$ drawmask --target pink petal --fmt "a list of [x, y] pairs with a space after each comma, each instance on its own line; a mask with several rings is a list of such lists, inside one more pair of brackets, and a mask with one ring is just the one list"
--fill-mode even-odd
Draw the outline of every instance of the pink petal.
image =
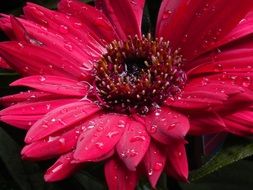
[[75, 171], [82, 166], [81, 165], [81, 164], [72, 163], [73, 157], [73, 153], [69, 153], [60, 157], [47, 171], [44, 176], [45, 181], [50, 182], [58, 181], [66, 178], [70, 176]]
[[90, 87], [88, 83], [80, 82], [70, 79], [62, 77], [46, 75], [44, 76], [33, 75], [35, 76], [31, 76], [19, 79], [9, 85], [14, 86], [26, 86], [31, 88], [35, 88], [37, 90], [41, 90], [45, 92], [53, 93], [61, 95], [66, 95], [73, 96], [82, 97], [86, 95]]
[[57, 108], [45, 115], [42, 119], [37, 121], [31, 128], [28, 132], [25, 139], [25, 142], [28, 143], [34, 142], [38, 140], [42, 139], [58, 131], [69, 127], [76, 124], [81, 121], [86, 119], [88, 117], [99, 111], [100, 108], [96, 105], [87, 101], [79, 101], [81, 102], [71, 103]]
[[171, 176], [178, 180], [185, 182], [187, 182], [188, 176], [188, 164], [186, 152], [184, 142], [179, 142], [181, 143], [175, 143], [172, 145], [167, 147], [167, 162], [168, 166], [167, 171], [167, 175]]
[[143, 161], [145, 169], [145, 172], [148, 177], [150, 183], [155, 190], [155, 188], [161, 174], [162, 174], [165, 164], [166, 160], [166, 156], [164, 155], [165, 151], [165, 150], [160, 147], [162, 146], [158, 147], [160, 146], [154, 142], [151, 142], [148, 150], [146, 153], [144, 158]]
[[[101, 55], [102, 52], [104, 52], [104, 49], [98, 41], [96, 40], [92, 30], [91, 30], [84, 25], [79, 26], [80, 20], [74, 17], [62, 13], [47, 9], [44, 7], [31, 3], [27, 3], [27, 6], [24, 7], [24, 11], [25, 17], [49, 29], [54, 31], [54, 33], [60, 33], [64, 37], [66, 42], [71, 44], [72, 48], [70, 48], [70, 52], [74, 49], [82, 55], [84, 56], [88, 56], [92, 59], [92, 58], [96, 58]], [[87, 43], [87, 46], [83, 45]]]
[[113, 24], [121, 39], [127, 39], [128, 34], [129, 35], [134, 36], [136, 35], [141, 36], [141, 22], [143, 9], [145, 1], [143, 0], [136, 0], [132, 1], [126, 0], [121, 0], [119, 4], [116, 0], [99, 0], [98, 3], [100, 3], [101, 7], [103, 11], [108, 17], [112, 24]]
[[0, 58], [0, 68], [5, 69], [11, 69], [11, 68], [5, 60], [1, 57]]
[[[44, 74], [51, 75], [62, 76], [70, 78], [80, 78], [80, 74], [81, 72], [79, 67], [70, 66], [70, 67], [66, 66], [70, 63], [65, 59], [63, 55], [57, 54], [53, 49], [51, 50], [44, 46], [35, 46], [31, 44], [17, 42], [11, 41], [13, 42], [4, 42], [0, 43], [0, 54], [10, 65], [14, 69], [18, 72], [24, 75], [31, 75]], [[82, 78], [84, 79], [90, 77], [90, 74], [88, 75], [83, 74]]]
[[30, 39], [31, 40], [25, 29], [21, 23], [13, 16], [10, 16], [10, 22], [12, 26], [12, 28], [15, 34], [15, 36], [17, 40], [22, 42], [26, 42], [30, 43]]
[[[25, 92], [21, 92], [18, 94], [11, 95], [5, 96], [0, 98], [0, 103], [5, 106], [10, 106], [17, 103], [22, 102], [31, 102], [42, 101], [51, 100], [55, 99], [60, 98], [59, 95], [55, 94], [47, 93], [39, 91], [33, 91], [29, 90]], [[61, 98], [66, 98], [66, 96], [61, 96]]]
[[[29, 40], [32, 44], [40, 42], [40, 45], [46, 46], [49, 50], [53, 50], [54, 53], [62, 57], [60, 61], [64, 64], [60, 67], [66, 71], [71, 71], [76, 77], [81, 78], [85, 76], [91, 74], [89, 73], [93, 68], [93, 62], [97, 62], [93, 60], [92, 55], [87, 55], [87, 51], [89, 53], [92, 51], [90, 46], [94, 46], [94, 39], [89, 35], [82, 35], [82, 39], [78, 40], [78, 39], [72, 40], [72, 42], [66, 41], [66, 37], [62, 35], [55, 32], [55, 31], [39, 25], [30, 21], [25, 20], [18, 17], [18, 20], [23, 26], [29, 35], [34, 37], [32, 39], [30, 38]], [[1, 20], [5, 28], [4, 29], [9, 31], [13, 30], [11, 25], [9, 15], [4, 15], [6, 17], [0, 18], [0, 24]], [[84, 45], [82, 44], [86, 44], [87, 49], [83, 53]], [[80, 48], [82, 49], [80, 53]], [[61, 56], [64, 55], [64, 57]]]
[[[79, 1], [65, 0], [61, 0], [58, 5], [58, 10], [69, 15], [71, 15], [77, 18], [81, 21], [79, 25], [84, 24], [99, 37], [104, 40], [108, 43], [112, 42], [114, 40], [118, 39], [118, 37], [112, 26], [110, 22], [107, 18], [103, 13], [92, 6], [89, 5]], [[78, 24], [77, 22], [76, 25]]]
[[252, 128], [253, 123], [253, 119], [252, 118], [253, 114], [252, 110], [238, 110], [237, 112], [230, 114], [224, 117], [224, 121], [226, 125], [227, 129], [228, 132], [237, 135], [244, 136], [248, 135], [252, 135], [253, 131], [253, 126]]
[[188, 131], [189, 129], [189, 122], [187, 117], [175, 111], [174, 111], [167, 107], [160, 107], [162, 108], [156, 110], [148, 115], [144, 117], [147, 131], [154, 139], [160, 142], [165, 144], [169, 144], [174, 140], [182, 140]]
[[108, 187], [109, 187], [109, 190], [134, 190], [137, 184], [137, 180], [138, 180], [137, 174], [135, 171], [131, 171], [126, 168], [123, 163], [121, 163], [118, 159], [114, 158], [112, 158], [105, 163], [105, 175]]
[[148, 148], [150, 142], [150, 138], [148, 133], [147, 133], [144, 125], [138, 122], [136, 122], [132, 120], [128, 121], [128, 126], [126, 130], [120, 139], [116, 147], [118, 154], [129, 170], [135, 171], [138, 165], [144, 156]]
[[213, 107], [218, 106], [223, 104], [223, 101], [227, 100], [227, 95], [223, 93], [220, 92], [216, 93], [218, 92], [207, 91], [199, 89], [193, 90], [189, 91], [191, 90], [184, 89], [186, 90], [182, 93], [182, 96], [178, 99], [172, 99], [170, 98], [165, 101], [165, 105], [166, 104], [169, 106], [175, 107], [177, 108], [189, 110], [200, 109], [208, 109], [211, 107]]
[[253, 22], [253, 10], [252, 10], [243, 18], [242, 18], [235, 28], [232, 30], [226, 35], [221, 39], [220, 38], [219, 42], [215, 44], [216, 46], [217, 47], [239, 39], [251, 34], [252, 34], [253, 30], [253, 26], [252, 28]]
[[128, 122], [128, 117], [123, 115], [109, 114], [104, 114], [100, 116], [91, 120], [86, 123], [87, 129], [83, 132], [79, 138], [76, 149], [74, 154], [74, 158], [78, 161], [82, 162], [85, 161], [93, 161], [101, 157], [112, 150], [120, 139], [125, 130], [125, 128]]
[[226, 126], [221, 116], [215, 112], [203, 112], [196, 114], [192, 114], [189, 119], [190, 121], [190, 129], [188, 133], [192, 135], [198, 135], [198, 136], [215, 133], [218, 133], [226, 130]]
[[0, 116], [0, 121], [2, 121], [8, 124], [16, 127], [21, 129], [28, 130], [35, 122], [43, 117], [43, 115], [28, 115], [30, 116], [22, 115], [7, 115], [3, 116]]
[[27, 159], [40, 160], [45, 159], [49, 159], [58, 155], [60, 155], [68, 152], [72, 150], [76, 147], [76, 143], [81, 132], [81, 126], [78, 126], [68, 131], [63, 133], [59, 133], [41, 140], [35, 142], [24, 147], [21, 153], [23, 158]]
[[205, 56], [190, 63], [190, 64], [193, 68], [188, 73], [189, 76], [202, 74], [211, 74], [227, 72], [252, 72], [253, 70], [253, 55], [252, 57], [253, 51], [253, 46], [248, 46], [246, 50], [246, 48], [236, 48], [232, 50], [227, 51], [215, 52], [207, 56]]
[[180, 0], [164, 0], [161, 5], [158, 19], [156, 32], [158, 37], [163, 37], [171, 42], [171, 45], [175, 48], [182, 48], [183, 55], [189, 59], [218, 46], [216, 44], [233, 29], [234, 29], [241, 19], [242, 20], [252, 7], [253, 3], [251, 0], [247, 0], [243, 3], [236, 1], [231, 1], [228, 7], [226, 0], [215, 1], [211, 0], [194, 0], [190, 1]]
[[20, 103], [9, 107], [0, 111], [0, 116], [7, 115], [42, 115], [47, 113], [58, 107], [63, 106], [63, 105], [79, 101], [78, 99], [61, 99], [57, 100], [45, 101], [30, 103]]

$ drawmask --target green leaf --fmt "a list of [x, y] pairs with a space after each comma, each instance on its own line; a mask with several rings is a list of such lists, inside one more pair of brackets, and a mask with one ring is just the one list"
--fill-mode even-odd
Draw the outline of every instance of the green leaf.
[[237, 161], [247, 157], [253, 155], [253, 141], [241, 138], [235, 138], [235, 137], [227, 140], [224, 146], [220, 152], [219, 152], [210, 160], [199, 169], [191, 172], [190, 177], [190, 181], [194, 181], [203, 177], [223, 167], [233, 163]]
[[202, 179], [192, 183], [188, 184], [181, 184], [181, 188], [184, 190], [214, 190], [212, 189], [219, 190], [251, 190], [253, 186], [252, 174], [253, 168], [253, 162], [251, 161], [247, 161], [243, 160], [233, 164], [229, 166], [227, 166], [214, 173], [203, 178]]

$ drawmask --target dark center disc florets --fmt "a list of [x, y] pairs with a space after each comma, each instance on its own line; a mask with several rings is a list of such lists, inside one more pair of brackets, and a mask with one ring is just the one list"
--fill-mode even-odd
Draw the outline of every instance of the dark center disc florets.
[[182, 56], [176, 51], [172, 52], [169, 46], [169, 42], [163, 40], [163, 38], [152, 40], [150, 35], [139, 38], [138, 36], [130, 37], [125, 41], [114, 41], [107, 46], [107, 53], [98, 62], [96, 68], [96, 75], [95, 84], [97, 88], [99, 98], [102, 104], [107, 108], [117, 112], [129, 113], [136, 112], [143, 114], [147, 113], [152, 106], [156, 105], [161, 105], [165, 99], [169, 97], [174, 98], [180, 93], [186, 82], [186, 75], [182, 68]]

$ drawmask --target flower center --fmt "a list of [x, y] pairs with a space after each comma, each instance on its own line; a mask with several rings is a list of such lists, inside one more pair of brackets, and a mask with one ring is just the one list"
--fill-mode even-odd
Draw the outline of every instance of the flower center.
[[185, 84], [186, 80], [186, 75], [182, 68], [182, 56], [176, 51], [173, 53], [169, 46], [169, 42], [163, 40], [163, 38], [152, 40], [150, 34], [147, 37], [143, 36], [142, 38], [134, 37], [130, 37], [125, 41], [114, 41], [107, 46], [107, 52], [98, 62], [96, 68], [96, 76], [95, 83], [98, 93], [98, 97], [104, 107], [120, 113], [130, 113], [137, 112], [141, 114], [147, 113], [151, 107], [161, 105], [165, 99], [170, 98], [168, 97], [174, 98], [178, 96]]

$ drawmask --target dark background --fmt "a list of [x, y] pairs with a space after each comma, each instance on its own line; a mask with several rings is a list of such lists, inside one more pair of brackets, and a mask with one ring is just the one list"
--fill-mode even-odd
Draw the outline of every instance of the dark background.
[[[25, 135], [25, 132], [14, 128], [0, 122], [0, 190], [70, 190], [68, 189], [77, 190], [93, 190], [91, 189], [98, 190], [106, 189], [105, 180], [103, 176], [103, 163], [88, 166], [85, 170], [80, 171], [70, 178], [60, 182], [54, 183], [45, 183], [43, 179], [43, 173], [55, 160], [51, 160], [42, 162], [30, 162], [21, 160], [20, 155], [20, 151], [23, 144], [23, 139]], [[158, 189], [165, 190], [165, 189], [178, 190], [229, 190], [236, 190], [240, 189], [245, 190], [253, 190], [253, 166], [252, 159], [248, 158], [235, 163], [220, 170], [197, 181], [191, 182], [191, 184], [182, 184], [167, 178], [164, 174], [159, 183]], [[157, 14], [161, 0], [149, 0], [145, 9], [142, 28], [145, 33], [154, 31]], [[4, 70], [0, 70], [0, 78], [1, 82], [0, 87], [0, 94], [1, 96], [14, 93], [20, 90], [19, 88], [9, 88], [8, 84], [19, 77], [17, 74]], [[26, 0], [0, 0], [0, 13], [12, 14], [17, 16], [22, 14], [22, 6], [25, 5]], [[30, 0], [30, 2], [34, 2], [52, 9], [56, 9], [56, 0]], [[138, 186], [138, 190], [146, 190], [150, 188], [144, 178]], [[0, 31], [0, 41], [4, 41], [8, 38]], [[192, 156], [190, 156], [191, 165], [197, 166]], [[188, 139], [192, 142], [199, 142], [199, 139]], [[191, 144], [188, 148], [194, 148]], [[231, 157], [234, 156], [231, 152]]]

